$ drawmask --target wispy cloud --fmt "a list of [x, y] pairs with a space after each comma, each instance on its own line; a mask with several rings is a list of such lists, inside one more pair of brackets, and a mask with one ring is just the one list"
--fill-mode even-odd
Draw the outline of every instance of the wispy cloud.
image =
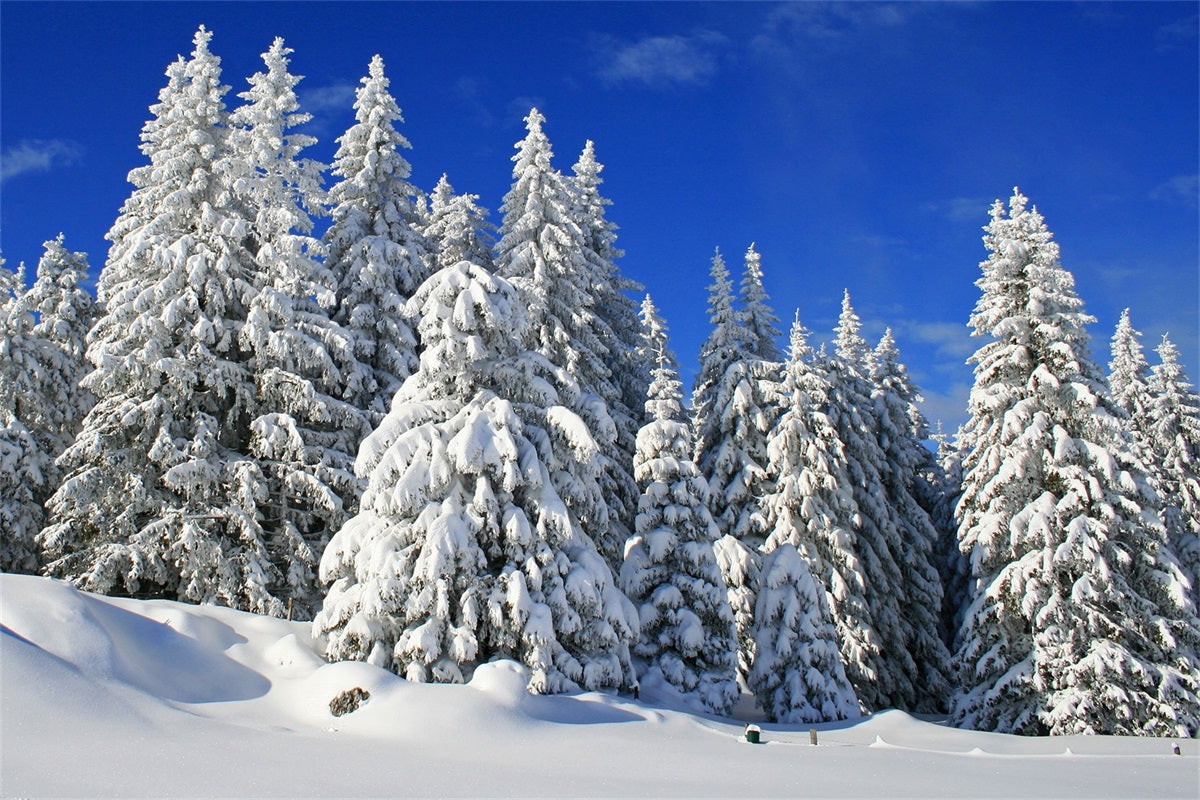
[[344, 113], [351, 111], [356, 98], [356, 87], [348, 83], [340, 83], [327, 86], [319, 86], [300, 90], [299, 97], [302, 109], [315, 115], [331, 112]]
[[978, 222], [982, 225], [988, 221], [988, 214], [994, 199], [981, 196], [975, 197], [954, 197], [946, 200], [930, 201], [923, 202], [920, 206], [921, 211], [941, 216], [952, 223], [963, 223]]
[[1197, 38], [1200, 33], [1200, 14], [1193, 14], [1164, 25], [1155, 33], [1159, 50], [1171, 50], [1186, 45]]
[[688, 35], [651, 36], [634, 41], [623, 41], [610, 36], [597, 37], [592, 45], [600, 64], [596, 72], [602, 81], [611, 85], [630, 82], [643, 84], [651, 88], [660, 89], [678, 85], [705, 85], [718, 71], [719, 52], [727, 42], [726, 37], [718, 32], [701, 30]]
[[1200, 175], [1196, 174], [1174, 176], [1153, 189], [1150, 194], [1151, 199], [1167, 202], [1182, 203], [1193, 208], [1200, 206]]
[[307, 134], [322, 139], [341, 134], [353, 121], [353, 105], [356, 99], [356, 87], [348, 83], [337, 83], [325, 86], [301, 87], [298, 92], [301, 111], [308, 113], [313, 118], [301, 129]]
[[956, 359], [960, 364], [977, 349], [979, 343], [971, 337], [969, 328], [965, 324], [948, 322], [914, 322], [902, 326], [905, 335], [915, 341], [934, 346], [937, 356]]
[[522, 122], [532, 109], [536, 108], [548, 118], [548, 124], [553, 124], [552, 116], [544, 97], [532, 95], [523, 95], [512, 98], [505, 106], [505, 119], [508, 123], [523, 126]]
[[77, 162], [82, 154], [82, 148], [75, 142], [68, 140], [23, 140], [14, 146], [5, 149], [0, 157], [0, 183], [22, 174], [32, 172], [42, 172]]
[[945, 433], [952, 435], [967, 419], [968, 415], [967, 411], [971, 388], [968, 383], [956, 382], [947, 387], [944, 391], [931, 391], [926, 389], [922, 391], [923, 401], [920, 408], [930, 425], [930, 429], [934, 431], [940, 421]]
[[774, 9], [768, 18], [767, 35], [786, 35], [790, 37], [831, 40], [840, 39], [869, 28], [889, 28], [904, 24], [910, 16], [919, 10], [913, 7], [920, 4], [819, 2], [783, 3]]

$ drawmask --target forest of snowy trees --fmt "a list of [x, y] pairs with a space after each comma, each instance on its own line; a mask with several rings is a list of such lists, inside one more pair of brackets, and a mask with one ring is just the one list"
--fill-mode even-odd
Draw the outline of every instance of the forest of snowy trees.
[[133, 189], [107, 235], [111, 245], [93, 296], [86, 291], [87, 257], [52, 239], [32, 276], [0, 265], [0, 570], [51, 575], [98, 593], [210, 603], [313, 622], [313, 637], [329, 660], [364, 660], [416, 681], [464, 682], [481, 663], [508, 658], [528, 666], [532, 691], [625, 690], [651, 678], [673, 686], [697, 707], [724, 714], [747, 691], [773, 722], [825, 722], [888, 708], [947, 714], [955, 726], [1014, 733], [1200, 735], [1200, 405], [1166, 336], [1151, 367], [1127, 310], [1115, 330], [1107, 375], [1089, 356], [1088, 316], [1042, 216], [1019, 191], [992, 206], [971, 329], [979, 339], [967, 423], [953, 436], [931, 434], [891, 330], [872, 346], [847, 291], [830, 349], [814, 347], [798, 310], [784, 339], [754, 244], [743, 255], [738, 287], [720, 251], [711, 257], [707, 334], [688, 401], [663, 317], [625, 274], [594, 145], [589, 140], [568, 174], [557, 168], [542, 114], [531, 109], [496, 226], [473, 194], [458, 194], [445, 176], [427, 193], [411, 183], [401, 113], [378, 55], [368, 66], [332, 165], [312, 161], [286, 45], [276, 39], [232, 110], [208, 30], [199, 28], [191, 55], [173, 62], [141, 137], [146, 162], [128, 174]]

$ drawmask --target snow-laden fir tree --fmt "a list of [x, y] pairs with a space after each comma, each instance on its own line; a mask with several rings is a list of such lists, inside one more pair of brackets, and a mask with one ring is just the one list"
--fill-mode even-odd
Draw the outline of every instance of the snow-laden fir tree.
[[256, 532], [256, 500], [238, 493], [246, 483], [239, 472], [249, 466], [248, 447], [257, 391], [240, 335], [251, 299], [261, 286], [255, 263], [253, 222], [235, 205], [234, 176], [217, 168], [228, 148], [228, 131], [219, 59], [208, 49], [211, 33], [200, 27], [190, 59], [178, 59], [167, 70], [168, 81], [142, 132], [142, 150], [150, 162], [129, 173], [134, 189], [108, 236], [112, 244], [97, 290], [105, 311], [89, 334], [87, 356], [94, 369], [82, 382], [98, 399], [74, 441], [60, 459], [66, 479], [49, 502], [50, 521], [41, 538], [49, 558], [48, 572], [94, 591], [150, 595], [197, 602], [215, 602], [258, 612], [281, 613], [282, 599], [272, 594], [274, 569], [267, 543]]
[[34, 572], [40, 566], [35, 539], [45, 523], [44, 504], [61, 479], [55, 460], [73, 440], [94, 398], [78, 385], [89, 367], [84, 357], [86, 335], [96, 315], [95, 301], [81, 286], [89, 270], [85, 254], [66, 250], [61, 233], [56, 239], [45, 242], [34, 283], [26, 290], [23, 273], [17, 275], [0, 266], [0, 293], [4, 298], [0, 313], [0, 419], [0, 570]]
[[1159, 488], [1156, 478], [1156, 456], [1152, 442], [1150, 412], [1153, 402], [1149, 383], [1150, 369], [1140, 342], [1141, 332], [1133, 327], [1130, 317], [1130, 311], [1127, 307], [1122, 312], [1111, 341], [1108, 383], [1114, 403], [1128, 416], [1123, 426], [1128, 434], [1133, 453], [1138, 460], [1139, 467], [1148, 474], [1157, 492]]
[[246, 524], [266, 543], [274, 568], [272, 593], [287, 600], [290, 614], [309, 619], [320, 600], [315, 565], [326, 542], [356, 508], [360, 489], [353, 472], [354, 454], [371, 427], [366, 412], [340, 397], [344, 371], [353, 374], [359, 366], [349, 333], [330, 318], [335, 296], [335, 278], [320, 262], [321, 242], [312, 236], [312, 213], [319, 213], [322, 194], [319, 164], [302, 154], [316, 139], [293, 130], [311, 118], [300, 110], [295, 88], [301, 78], [288, 72], [290, 50], [278, 37], [263, 55], [265, 70], [249, 78], [250, 88], [239, 96], [246, 102], [231, 115], [230, 155], [218, 165], [233, 177], [239, 205], [251, 219], [255, 262], [261, 286], [250, 302], [240, 340], [252, 359], [251, 373], [256, 386], [247, 461], [234, 468], [240, 483], [235, 489], [248, 509]]
[[1150, 440], [1154, 451], [1154, 474], [1163, 503], [1163, 519], [1171, 546], [1192, 585], [1192, 602], [1200, 607], [1200, 400], [1189, 384], [1180, 364], [1176, 347], [1165, 334], [1156, 352], [1161, 362], [1153, 367], [1149, 381], [1152, 403], [1148, 411]]
[[645, 674], [656, 675], [716, 713], [726, 714], [738, 697], [734, 619], [712, 546], [720, 534], [707, 509], [707, 486], [694, 461], [691, 428], [682, 404], [682, 390], [675, 358], [666, 341], [666, 330], [648, 294], [643, 308], [647, 346], [655, 355], [655, 365], [645, 410], [648, 421], [639, 431], [633, 470], [641, 491], [634, 533], [625, 546], [625, 560], [620, 573], [621, 586], [639, 611], [641, 636], [633, 651], [644, 663]]
[[53, 464], [18, 416], [22, 409], [18, 406], [34, 399], [36, 362], [31, 353], [33, 319], [21, 302], [26, 292], [24, 263], [20, 264], [16, 272], [8, 269], [0, 258], [0, 571], [34, 573], [39, 567], [38, 550], [35, 539], [44, 522], [42, 500], [48, 484], [46, 474]]
[[790, 333], [790, 347], [782, 384], [784, 411], [772, 432], [768, 448], [770, 473], [775, 477], [774, 491], [761, 499], [762, 514], [769, 533], [763, 550], [770, 551], [788, 543], [797, 548], [828, 595], [827, 601], [838, 636], [847, 674], [855, 685], [869, 686], [876, 680], [872, 665], [878, 658], [880, 634], [875, 631], [865, 596], [867, 575], [857, 553], [856, 535], [852, 524], [857, 512], [842, 445], [828, 415], [831, 386], [808, 343], [808, 333], [796, 317]]
[[951, 722], [960, 726], [1016, 733], [1162, 735], [1195, 735], [1200, 721], [1197, 668], [1192, 660], [1198, 629], [1194, 608], [1183, 589], [1185, 580], [1167, 545], [1146, 477], [1137, 471], [1120, 429], [1121, 421], [1099, 370], [1088, 354], [1087, 316], [1042, 217], [1016, 189], [1007, 206], [997, 200], [984, 239], [990, 257], [982, 263], [981, 294], [970, 321], [976, 335], [989, 338], [972, 357], [976, 377], [962, 439], [965, 454], [963, 494], [959, 504], [960, 546], [972, 565], [972, 596], [958, 653], [960, 691], [951, 699]]
[[621, 463], [616, 445], [617, 433], [605, 400], [616, 392], [607, 363], [611, 357], [604, 322], [597, 314], [595, 288], [599, 277], [585, 256], [585, 237], [577, 216], [574, 193], [565, 177], [553, 168], [551, 143], [541, 127], [546, 118], [535, 108], [525, 117], [527, 136], [515, 146], [513, 183], [503, 200], [496, 264], [497, 272], [521, 290], [530, 320], [524, 345], [568, 372], [584, 393], [583, 420], [599, 447], [594, 464], [582, 468], [599, 476], [601, 489], [592, 494], [586, 490], [593, 484], [589, 476], [576, 474], [580, 467], [573, 466], [554, 476], [560, 493], [615, 572], [620, 567], [627, 527], [621, 520], [622, 498], [637, 491], [619, 489], [631, 480], [629, 463]]
[[[606, 363], [610, 373], [608, 380], [599, 382], [598, 390], [603, 396], [616, 427], [616, 467], [632, 463], [639, 425], [647, 421], [643, 415], [649, 383], [645, 365], [637, 361], [636, 355], [642, 339], [642, 328], [633, 294], [643, 290], [640, 284], [621, 274], [617, 262], [625, 253], [616, 246], [617, 226], [607, 218], [605, 208], [613, 203], [601, 193], [603, 165], [596, 161], [594, 143], [589, 139], [572, 170], [569, 186], [573, 191], [574, 214], [583, 235], [583, 259], [591, 276], [599, 335], [608, 355]], [[638, 501], [638, 489], [629, 469], [618, 468], [606, 471], [605, 491], [610, 507], [610, 523], [616, 531], [617, 539], [630, 530]]]
[[[706, 431], [706, 438], [698, 447], [698, 463], [710, 486], [710, 507], [722, 531], [757, 547], [766, 535], [757, 500], [771, 491], [773, 480], [767, 469], [767, 443], [784, 401], [780, 389], [781, 363], [761, 358], [760, 351], [779, 353], [772, 340], [774, 315], [761, 282], [761, 269], [757, 254], [751, 246], [746, 256], [743, 305], [754, 312], [753, 318], [737, 311], [728, 325], [723, 321], [729, 308], [722, 294], [727, 280], [720, 275], [721, 265], [714, 259], [714, 283], [710, 300], [714, 329], [701, 351], [701, 373], [708, 374], [727, 354], [732, 357], [705, 400], [705, 409], [697, 409], [698, 418]], [[755, 321], [755, 331], [746, 328], [747, 321]], [[728, 345], [721, 345], [721, 337], [727, 337]]]
[[465, 262], [432, 275], [407, 304], [425, 345], [420, 366], [395, 396], [391, 412], [361, 447], [356, 469], [369, 481], [359, 513], [336, 534], [322, 557], [321, 578], [332, 583], [313, 628], [329, 659], [362, 660], [392, 669], [411, 680], [448, 682], [468, 679], [477, 665], [500, 658], [516, 659], [530, 668], [532, 691], [550, 692], [622, 686], [633, 680], [628, 648], [637, 637], [637, 613], [615, 584], [611, 572], [557, 490], [553, 473], [595, 458], [599, 446], [578, 413], [579, 389], [567, 373], [521, 345], [528, 337], [525, 293], [479, 266]]
[[870, 350], [861, 332], [862, 324], [845, 292], [836, 332], [835, 352], [823, 362], [829, 378], [829, 414], [842, 445], [851, 494], [857, 513], [853, 520], [857, 554], [865, 576], [865, 595], [874, 630], [879, 634], [878, 648], [866, 652], [860, 675], [874, 677], [866, 683], [854, 675], [856, 694], [866, 710], [889, 708], [914, 708], [919, 688], [913, 684], [918, 668], [907, 646], [913, 639], [911, 627], [901, 612], [900, 601], [905, 588], [897, 555], [904, 552], [898, 523], [886, 497], [886, 456], [879, 444], [880, 421], [876, 418], [870, 378]]
[[922, 500], [923, 484], [922, 474], [933, 455], [921, 444], [928, 436], [928, 425], [919, 407], [921, 397], [900, 360], [899, 350], [889, 327], [869, 359], [879, 445], [884, 457], [883, 479], [887, 503], [898, 530], [900, 550], [892, 555], [901, 572], [900, 612], [906, 624], [906, 648], [916, 665], [916, 673], [907, 676], [915, 692], [908, 710], [930, 713], [943, 710], [950, 690], [950, 655], [940, 631], [943, 590], [935, 559], [938, 534]]
[[457, 194], [444, 173], [429, 197], [429, 206], [423, 218], [421, 231], [426, 237], [429, 249], [427, 255], [429, 274], [464, 261], [491, 268], [493, 256], [493, 233], [495, 229], [487, 220], [488, 211], [477, 204], [480, 196], [472, 194]]
[[824, 590], [811, 573], [810, 566], [793, 545], [784, 543], [764, 556], [755, 607], [755, 658], [746, 683], [771, 722], [792, 723], [829, 721], [860, 716], [859, 704], [844, 669]]
[[44, 243], [44, 252], [39, 262], [34, 283], [22, 299], [22, 304], [38, 318], [31, 334], [46, 345], [42, 348], [43, 367], [40, 409], [29, 409], [35, 416], [24, 415], [27, 421], [32, 419], [45, 448], [55, 458], [70, 444], [95, 400], [91, 393], [78, 386], [91, 367], [86, 358], [87, 336], [99, 312], [95, 299], [84, 287], [89, 268], [86, 253], [66, 250], [63, 234]]
[[747, 338], [750, 354], [758, 359], [769, 362], [782, 362], [783, 358], [777, 343], [780, 333], [776, 326], [779, 321], [769, 303], [769, 297], [764, 286], [760, 255], [752, 243], [745, 254], [744, 269], [740, 289], [741, 307], [739, 313]]
[[356, 122], [340, 138], [331, 171], [336, 180], [327, 195], [332, 223], [323, 237], [327, 250], [325, 264], [336, 280], [337, 306], [333, 319], [349, 332], [358, 370], [343, 369], [343, 398], [368, 413], [373, 424], [378, 424], [390, 406], [390, 398], [418, 364], [416, 335], [401, 313], [406, 301], [426, 276], [427, 243], [420, 231], [419, 191], [410, 183], [411, 167], [401, 152], [411, 146], [395, 126], [403, 117], [391, 93], [381, 57], [374, 56], [357, 92], [354, 107]]
[[692, 400], [697, 456], [713, 448], [719, 432], [719, 418], [713, 411], [718, 384], [731, 364], [744, 358], [748, 350], [747, 334], [734, 308], [733, 287], [728, 269], [718, 248], [712, 258], [710, 272], [713, 281], [708, 288], [708, 310], [711, 329], [699, 352], [699, 369], [694, 382]]

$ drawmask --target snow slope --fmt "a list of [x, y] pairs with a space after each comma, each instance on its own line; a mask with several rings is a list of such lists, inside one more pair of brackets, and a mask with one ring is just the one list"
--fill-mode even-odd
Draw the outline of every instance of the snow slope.
[[[1200, 741], [1103, 737], [1024, 738], [951, 729], [890, 710], [859, 721], [817, 726], [820, 746], [810, 746], [808, 726], [763, 726], [763, 745], [745, 743], [742, 722], [690, 713], [665, 688], [643, 687], [642, 700], [606, 694], [536, 697], [525, 693], [523, 669], [509, 661], [486, 666], [468, 686], [416, 685], [363, 663], [325, 664], [311, 649], [307, 626], [220, 608], [98, 597], [46, 578], [0, 574], [0, 796], [83, 796], [641, 796], [972, 797], [1196, 797], [1200, 792]], [[364, 707], [342, 718], [330, 716], [328, 700], [355, 685], [371, 691]]]

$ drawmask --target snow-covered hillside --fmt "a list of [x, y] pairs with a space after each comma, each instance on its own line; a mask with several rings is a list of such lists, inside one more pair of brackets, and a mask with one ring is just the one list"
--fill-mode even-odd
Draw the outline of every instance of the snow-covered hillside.
[[[87, 796], [739, 796], [1195, 797], [1200, 789], [1200, 741], [1103, 737], [1028, 738], [954, 730], [891, 710], [857, 722], [818, 725], [819, 746], [810, 746], [808, 726], [763, 726], [763, 745], [744, 742], [744, 721], [692, 714], [664, 690], [645, 686], [640, 699], [601, 693], [539, 697], [526, 694], [523, 669], [510, 661], [482, 666], [468, 686], [414, 684], [361, 662], [326, 664], [312, 651], [306, 625], [219, 608], [99, 597], [47, 578], [0, 575], [0, 703], [0, 796]], [[337, 719], [329, 711], [330, 698], [358, 686], [372, 695], [359, 710]]]

